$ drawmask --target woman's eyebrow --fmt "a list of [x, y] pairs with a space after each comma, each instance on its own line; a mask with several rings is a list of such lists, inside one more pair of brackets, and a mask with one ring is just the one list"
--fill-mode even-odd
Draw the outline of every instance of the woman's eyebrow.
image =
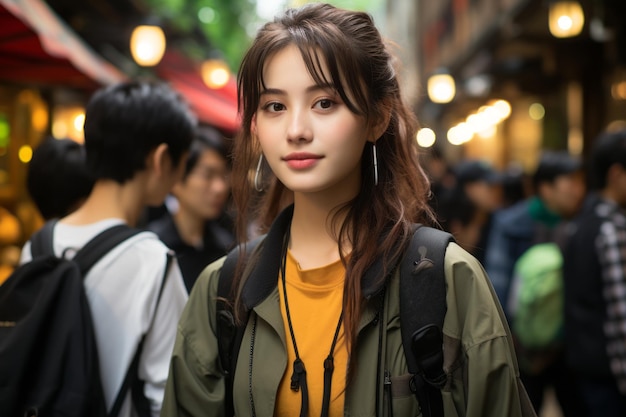
[[[334, 84], [314, 84], [304, 89], [308, 93], [322, 90], [323, 91], [329, 91], [327, 90], [336, 91]], [[266, 88], [260, 92], [260, 95], [287, 95], [287, 92], [284, 90], [276, 88]]]

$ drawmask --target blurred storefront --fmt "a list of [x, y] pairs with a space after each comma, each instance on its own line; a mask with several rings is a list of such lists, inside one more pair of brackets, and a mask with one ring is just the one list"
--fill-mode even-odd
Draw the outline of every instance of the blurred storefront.
[[[12, 215], [16, 217], [20, 228], [15, 244], [19, 247], [41, 223], [25, 188], [27, 165], [35, 148], [45, 136], [68, 137], [79, 142], [83, 140], [84, 107], [91, 94], [102, 86], [137, 77], [161, 79], [170, 83], [190, 104], [201, 123], [218, 129], [227, 137], [234, 135], [238, 128], [236, 83], [230, 73], [222, 70], [219, 84], [208, 86], [203, 79], [203, 62], [192, 58], [186, 52], [185, 46], [192, 42], [208, 42], [201, 35], [175, 31], [160, 20], [167, 42], [163, 57], [152, 65], [143, 67], [133, 59], [130, 43], [133, 29], [151, 19], [151, 11], [143, 4], [129, 0], [113, 0], [109, 2], [77, 2], [69, 0], [0, 0], [0, 217]], [[0, 235], [0, 247], [11, 242], [3, 242]]]
[[98, 86], [123, 80], [127, 77], [119, 70], [96, 54], [41, 0], [0, 0], [0, 206], [19, 218], [22, 230], [18, 240], [28, 236], [38, 224], [37, 214], [29, 203], [24, 185], [27, 165], [34, 149], [45, 136], [52, 134], [58, 137], [69, 137], [78, 141], [82, 140], [83, 107], [87, 96]]
[[[417, 16], [418, 71], [421, 85], [415, 107], [423, 126], [430, 128], [437, 135], [434, 145], [452, 161], [467, 157], [483, 159], [502, 169], [515, 162], [527, 170], [533, 169], [540, 149], [567, 149], [573, 154], [584, 156], [593, 140], [602, 130], [626, 124], [626, 30], [621, 20], [626, 14], [626, 3], [622, 0], [587, 0], [562, 2], [543, 0], [444, 0], [440, 2], [419, 1]], [[443, 74], [451, 76], [455, 90], [451, 101], [437, 99], [428, 94], [427, 88], [430, 76]], [[571, 28], [579, 21], [583, 24], [580, 33], [568, 37], [558, 38], [550, 30], [551, 23]], [[581, 11], [581, 15], [550, 16], [558, 2], [568, 10]]]

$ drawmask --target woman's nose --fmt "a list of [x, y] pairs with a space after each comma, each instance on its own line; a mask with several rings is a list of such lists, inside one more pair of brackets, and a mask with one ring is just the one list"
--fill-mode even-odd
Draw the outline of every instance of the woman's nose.
[[288, 142], [297, 142], [310, 141], [313, 136], [310, 119], [306, 111], [297, 109], [290, 113], [287, 135]]

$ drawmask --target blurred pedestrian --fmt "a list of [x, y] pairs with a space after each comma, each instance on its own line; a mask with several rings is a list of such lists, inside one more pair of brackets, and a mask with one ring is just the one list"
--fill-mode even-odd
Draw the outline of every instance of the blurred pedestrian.
[[565, 250], [564, 272], [565, 276], [565, 332], [567, 363], [575, 374], [591, 417], [626, 417], [626, 187], [626, 130], [602, 134], [593, 144], [590, 167], [591, 190], [582, 212], [575, 222]]
[[65, 217], [79, 207], [85, 200], [91, 191], [94, 183], [94, 179], [89, 172], [86, 165], [86, 154], [84, 146], [68, 138], [58, 139], [47, 136], [35, 149], [31, 160], [28, 165], [26, 184], [28, 192], [44, 220]]
[[[184, 162], [195, 127], [195, 119], [179, 96], [163, 83], [131, 81], [102, 88], [93, 95], [87, 104], [84, 129], [88, 173], [96, 180], [84, 204], [54, 224], [53, 247], [57, 257], [71, 257], [90, 240], [101, 232], [119, 224], [135, 225], [145, 206], [161, 204], [171, 188], [183, 174]], [[140, 404], [148, 403], [148, 412], [154, 417], [159, 416], [178, 319], [187, 299], [187, 293], [176, 261], [168, 268], [168, 249], [153, 232], [142, 232], [126, 240], [104, 256], [90, 269], [84, 280], [88, 302], [91, 309], [98, 352], [102, 386], [107, 409], [111, 409], [119, 391], [124, 399], [119, 417], [136, 415]], [[144, 345], [137, 366], [138, 390], [123, 392], [122, 384], [141, 339]], [[26, 243], [22, 252], [22, 264], [31, 260], [30, 244]]]
[[[409, 243], [415, 222], [432, 224], [433, 217], [428, 205], [429, 185], [417, 159], [416, 120], [403, 100], [393, 60], [369, 14], [338, 9], [329, 4], [313, 3], [288, 11], [260, 29], [239, 70], [239, 86], [242, 108], [242, 130], [235, 142], [233, 172], [233, 196], [236, 203], [239, 242], [246, 242], [254, 188], [264, 191], [264, 205], [275, 218], [267, 234], [246, 261], [243, 252], [234, 274], [221, 277], [224, 259], [211, 264], [198, 280], [179, 324], [163, 411], [165, 416], [223, 416], [231, 408], [237, 416], [414, 416], [427, 414], [429, 401], [417, 400], [413, 377], [409, 374], [400, 331], [400, 269], [397, 262]], [[434, 297], [436, 306], [447, 305], [442, 335], [432, 326], [435, 352], [444, 354], [443, 390], [436, 389], [447, 413], [462, 416], [523, 416], [527, 399], [518, 381], [515, 357], [503, 317], [479, 262], [453, 242], [447, 246], [439, 279], [448, 287], [447, 299]], [[228, 339], [217, 327], [228, 311], [217, 312], [218, 285], [232, 279], [233, 299], [221, 300], [232, 306], [241, 334], [241, 350], [232, 352], [237, 363], [233, 374], [226, 375], [218, 351]], [[435, 246], [429, 243], [419, 251], [425, 258]], [[417, 388], [417, 395], [425, 394], [426, 387]], [[265, 163], [272, 171], [263, 176]]]
[[[489, 239], [485, 267], [500, 301], [505, 308], [515, 303], [509, 298], [517, 294], [511, 290], [516, 262], [534, 245], [541, 243], [554, 242], [562, 249], [565, 241], [566, 220], [575, 216], [580, 208], [585, 190], [581, 161], [564, 151], [544, 151], [541, 155], [536, 169], [532, 177], [534, 195], [510, 207], [496, 213]], [[564, 416], [586, 416], [584, 406], [580, 402], [577, 388], [565, 365], [562, 337], [548, 345], [537, 349], [527, 349], [520, 343], [516, 344], [522, 378], [536, 411], [541, 409], [546, 388], [553, 385]], [[509, 321], [513, 318], [507, 309]]]
[[459, 196], [465, 195], [474, 207], [472, 220], [468, 226], [474, 236], [470, 251], [482, 264], [485, 260], [488, 238], [492, 224], [492, 217], [494, 212], [502, 206], [502, 175], [486, 162], [472, 159], [459, 162], [453, 168], [454, 175], [456, 180], [453, 190], [453, 194]]
[[479, 214], [479, 210], [475, 203], [471, 200], [462, 187], [445, 188], [439, 190], [434, 207], [437, 218], [442, 228], [450, 233], [454, 236], [457, 243], [467, 251], [471, 253], [477, 250], [483, 229], [482, 217]]
[[530, 180], [527, 175], [521, 167], [515, 164], [512, 164], [506, 168], [502, 174], [502, 204], [500, 210], [511, 206], [527, 198], [531, 193], [529, 190], [530, 186], [529, 184]]
[[172, 193], [176, 200], [172, 213], [168, 212], [159, 219], [149, 223], [148, 229], [154, 231], [169, 248], [175, 251], [187, 289], [190, 292], [200, 272], [210, 263], [227, 254], [234, 244], [234, 237], [230, 228], [224, 226], [224, 218], [228, 216], [226, 208], [230, 195], [230, 168], [227, 151], [224, 140], [216, 130], [204, 127], [196, 134], [186, 161], [182, 179], [173, 186]]

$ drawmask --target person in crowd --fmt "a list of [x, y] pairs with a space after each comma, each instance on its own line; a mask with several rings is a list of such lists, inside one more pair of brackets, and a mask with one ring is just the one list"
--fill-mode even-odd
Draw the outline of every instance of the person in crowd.
[[[38, 229], [45, 221], [66, 216], [82, 204], [91, 191], [94, 182], [86, 167], [86, 156], [84, 146], [68, 138], [56, 139], [50, 136], [43, 139], [41, 143], [35, 148], [32, 158], [27, 167], [26, 188], [39, 214], [34, 216], [36, 220], [34, 228]], [[17, 235], [11, 244], [0, 244], [0, 284], [6, 279], [19, 263], [21, 248], [14, 244], [19, 240]], [[7, 232], [13, 229], [7, 225], [0, 224], [0, 229]], [[15, 223], [19, 226], [19, 222], [15, 219]]]
[[26, 184], [28, 192], [44, 220], [65, 217], [80, 206], [91, 192], [94, 182], [86, 166], [86, 154], [84, 145], [78, 143], [68, 138], [56, 139], [52, 137], [46, 137], [35, 149], [31, 160], [28, 165]]
[[195, 137], [190, 149], [182, 179], [174, 185], [172, 193], [177, 203], [173, 214], [167, 213], [159, 219], [149, 223], [148, 229], [154, 231], [166, 245], [176, 253], [187, 289], [189, 293], [201, 271], [210, 263], [225, 255], [234, 243], [234, 236], [230, 229], [224, 226], [222, 219], [226, 216], [226, 208], [230, 195], [230, 169], [227, 150], [223, 139], [217, 131], [209, 128], [202, 128]]
[[[410, 242], [414, 222], [433, 224], [434, 218], [428, 205], [429, 183], [419, 164], [415, 140], [416, 120], [402, 98], [393, 58], [368, 14], [340, 9], [327, 4], [315, 3], [288, 10], [261, 28], [243, 60], [238, 79], [243, 128], [234, 143], [233, 195], [239, 215], [236, 219], [239, 243], [246, 242], [250, 216], [274, 214], [273, 224], [258, 223], [268, 233], [248, 259], [243, 246], [233, 277], [233, 307], [237, 321], [245, 325], [233, 383], [233, 414], [241, 416], [411, 416], [422, 414], [419, 402], [410, 389], [406, 360], [402, 348], [399, 320], [399, 272], [395, 262]], [[479, 262], [455, 243], [450, 243], [445, 254], [445, 282], [447, 286], [447, 311], [443, 327], [444, 339], [449, 343], [446, 382], [442, 396], [446, 412], [466, 416], [521, 416], [527, 397], [518, 382], [518, 370], [506, 322]], [[219, 340], [216, 334], [216, 295], [224, 259], [212, 263], [199, 277], [179, 324], [163, 408], [163, 416], [222, 416], [229, 405], [225, 396], [225, 375], [219, 360]], [[254, 190], [264, 190], [262, 205], [253, 211]], [[263, 175], [266, 163], [274, 175]]]
[[[87, 104], [84, 129], [87, 170], [95, 182], [89, 195], [79, 208], [59, 220], [54, 227], [54, 250], [57, 256], [70, 256], [98, 233], [117, 224], [135, 225], [145, 206], [161, 204], [172, 187], [182, 176], [185, 160], [196, 126], [195, 118], [186, 105], [167, 85], [148, 81], [130, 81], [102, 88], [95, 92]], [[86, 293], [92, 314], [106, 406], [110, 411], [141, 338], [146, 335], [138, 367], [138, 378], [144, 383], [143, 394], [149, 402], [151, 415], [159, 416], [177, 324], [188, 295], [179, 268], [175, 261], [167, 268], [168, 249], [153, 232], [142, 232], [125, 241], [98, 261], [85, 277]], [[119, 415], [125, 417], [131, 416], [136, 405], [128, 392]], [[31, 260], [30, 244], [26, 243], [22, 252], [22, 264]], [[160, 300], [156, 308], [161, 285], [163, 285]]]
[[452, 195], [461, 196], [468, 199], [474, 208], [472, 218], [465, 228], [469, 234], [475, 236], [466, 243], [468, 249], [480, 262], [484, 264], [487, 241], [491, 229], [493, 213], [502, 205], [502, 175], [487, 163], [483, 161], [474, 159], [469, 159], [460, 162], [453, 167], [455, 179], [455, 184], [452, 188]]
[[590, 161], [590, 192], [581, 213], [576, 219], [564, 253], [565, 325], [566, 356], [568, 365], [574, 372], [591, 417], [616, 417], [626, 415], [626, 217], [626, 130], [601, 134], [593, 144]]
[[451, 189], [455, 182], [454, 174], [442, 151], [436, 146], [434, 146], [420, 154], [422, 166], [429, 179], [431, 191], [431, 198], [430, 202], [433, 209], [436, 210], [437, 201], [439, 196], [448, 190]]
[[478, 213], [478, 208], [461, 187], [454, 187], [446, 189], [440, 189], [436, 201], [436, 205], [434, 208], [439, 223], [444, 230], [449, 232], [454, 236], [456, 241], [462, 248], [471, 253], [476, 250], [481, 235], [482, 227]]
[[[560, 249], [564, 246], [567, 221], [577, 214], [583, 200], [585, 188], [581, 161], [564, 151], [544, 151], [541, 155], [536, 169], [532, 177], [534, 195], [496, 213], [488, 245], [485, 267], [500, 301], [505, 308], [511, 304], [511, 292], [515, 264], [525, 252], [535, 244], [554, 241]], [[584, 407], [579, 401], [578, 390], [565, 365], [562, 340], [539, 350], [527, 351], [517, 344], [522, 379], [535, 409], [539, 411], [543, 403], [545, 389], [549, 386], [553, 386], [564, 416], [586, 416]], [[507, 308], [508, 318], [512, 319], [511, 314]]]
[[505, 209], [498, 211], [494, 217], [492, 229], [488, 240], [487, 255], [484, 265], [500, 301], [503, 306], [507, 305], [515, 262], [529, 247], [540, 240], [562, 239], [563, 228], [557, 228], [564, 219], [570, 219], [578, 213], [584, 196], [585, 188], [581, 161], [564, 151], [544, 151], [532, 176], [533, 195]]
[[499, 210], [509, 207], [527, 198], [531, 194], [528, 190], [530, 180], [522, 167], [516, 164], [512, 164], [504, 170], [502, 177], [502, 204]]

